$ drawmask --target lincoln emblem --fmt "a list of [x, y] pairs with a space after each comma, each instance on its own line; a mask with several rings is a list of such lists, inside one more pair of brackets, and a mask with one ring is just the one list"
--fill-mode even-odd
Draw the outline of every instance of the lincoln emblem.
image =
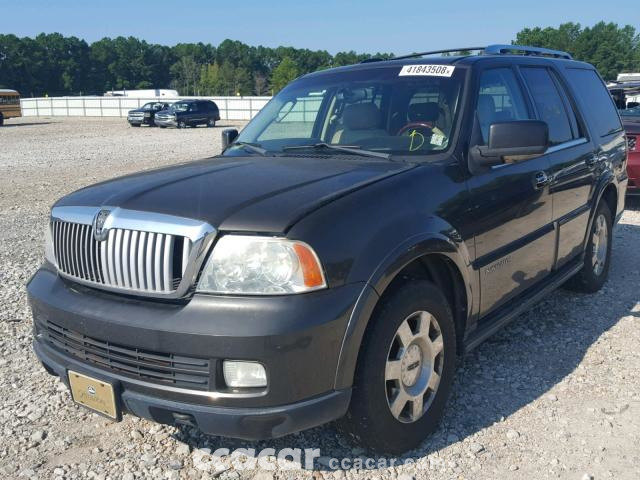
[[93, 222], [94, 234], [94, 238], [98, 241], [102, 241], [106, 239], [108, 235], [108, 229], [104, 228], [104, 225], [107, 219], [110, 214], [110, 210], [100, 210], [96, 215]]

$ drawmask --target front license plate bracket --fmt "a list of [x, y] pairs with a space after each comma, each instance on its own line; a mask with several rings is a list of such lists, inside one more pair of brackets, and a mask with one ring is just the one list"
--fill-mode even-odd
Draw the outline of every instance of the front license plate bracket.
[[69, 385], [74, 402], [113, 420], [119, 421], [122, 417], [119, 409], [114, 385], [106, 381], [77, 372], [69, 370], [68, 375]]

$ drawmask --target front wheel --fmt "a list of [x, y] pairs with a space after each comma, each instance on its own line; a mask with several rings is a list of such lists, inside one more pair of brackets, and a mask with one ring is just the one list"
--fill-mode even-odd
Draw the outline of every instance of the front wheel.
[[186, 122], [182, 120], [180, 120], [177, 124], [177, 128], [182, 129], [186, 128], [187, 126]]
[[596, 211], [590, 231], [587, 237], [587, 242], [582, 269], [572, 278], [566, 283], [567, 287], [573, 290], [588, 293], [595, 293], [603, 286], [607, 279], [610, 263], [612, 240], [612, 214], [606, 202], [601, 201]]
[[212, 118], [210, 118], [207, 123], [207, 127], [211, 128], [216, 126], [216, 121]]
[[2, 114], [0, 112], [0, 126], [3, 126], [4, 122], [4, 118]]
[[442, 417], [454, 376], [456, 357], [455, 327], [452, 314], [446, 298], [434, 284], [426, 281], [416, 281], [407, 284], [386, 295], [372, 317], [364, 339], [358, 362], [351, 403], [347, 414], [340, 422], [341, 428], [358, 442], [380, 453], [399, 454], [416, 447], [431, 433], [436, 429]]

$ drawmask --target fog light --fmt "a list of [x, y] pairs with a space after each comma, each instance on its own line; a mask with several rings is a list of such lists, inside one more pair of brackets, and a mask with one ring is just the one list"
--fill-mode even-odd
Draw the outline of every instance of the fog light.
[[254, 362], [225, 360], [223, 364], [223, 372], [226, 385], [233, 388], [240, 387], [267, 387], [266, 370], [260, 363]]

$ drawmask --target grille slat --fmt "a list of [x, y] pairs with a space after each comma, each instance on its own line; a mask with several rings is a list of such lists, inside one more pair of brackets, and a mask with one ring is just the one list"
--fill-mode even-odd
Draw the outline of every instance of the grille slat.
[[161, 265], [163, 256], [164, 240], [164, 235], [157, 233], [155, 243], [154, 268], [154, 278], [155, 286], [156, 290], [163, 290]]
[[56, 258], [60, 271], [69, 276], [95, 284], [127, 290], [149, 293], [169, 294], [177, 290], [186, 267], [190, 242], [188, 238], [174, 235], [115, 228], [109, 230], [105, 241], [95, 240], [93, 226], [53, 219], [51, 228]]
[[117, 278], [115, 274], [114, 253], [114, 248], [116, 230], [112, 230], [108, 232], [108, 236], [106, 241], [107, 257], [107, 261], [109, 282], [113, 285], [118, 286]]
[[129, 270], [131, 278], [131, 288], [135, 289], [139, 288], [137, 279], [136, 270], [136, 263], [138, 243], [138, 231], [131, 231], [131, 242], [129, 250], [129, 260], [128, 258], [129, 266]]
[[165, 242], [163, 254], [163, 288], [165, 292], [171, 291], [173, 287], [173, 274], [172, 269], [173, 261], [171, 253], [174, 247], [174, 240], [173, 236], [169, 235], [165, 235]]
[[138, 280], [140, 284], [140, 289], [147, 289], [146, 274], [144, 267], [145, 263], [144, 264], [145, 251], [147, 247], [147, 236], [146, 232], [140, 232], [140, 242], [137, 257], [138, 267], [137, 271], [139, 275]]
[[155, 233], [148, 233], [147, 240], [147, 244], [145, 264], [146, 277], [146, 281], [147, 289], [155, 290], [156, 289], [153, 282], [154, 278], [153, 269], [153, 258], [155, 243]]
[[154, 382], [201, 390], [208, 390], [210, 378], [210, 361], [206, 359], [154, 352], [114, 344], [89, 337], [47, 321], [46, 326], [46, 341], [55, 349], [66, 352], [79, 359], [92, 363], [98, 367], [117, 372], [123, 375], [144, 379]]
[[183, 241], [182, 266], [182, 275], [184, 275], [188, 263], [190, 252], [191, 244], [188, 238], [185, 237]]
[[91, 242], [90, 228], [88, 226], [87, 231], [87, 247], [89, 254], [89, 266], [91, 275], [90, 280], [93, 281], [98, 281], [98, 278], [96, 274], [94, 248], [93, 242]]
[[88, 226], [83, 224], [82, 229], [82, 242], [81, 246], [82, 252], [81, 261], [82, 259], [83, 273], [85, 278], [91, 278], [89, 266], [89, 262], [88, 233]]
[[80, 226], [78, 224], [74, 224], [72, 230], [72, 253], [73, 271], [76, 276], [81, 277], [80, 270], [79, 260], [79, 256], [78, 252], [79, 248], [78, 235]]

